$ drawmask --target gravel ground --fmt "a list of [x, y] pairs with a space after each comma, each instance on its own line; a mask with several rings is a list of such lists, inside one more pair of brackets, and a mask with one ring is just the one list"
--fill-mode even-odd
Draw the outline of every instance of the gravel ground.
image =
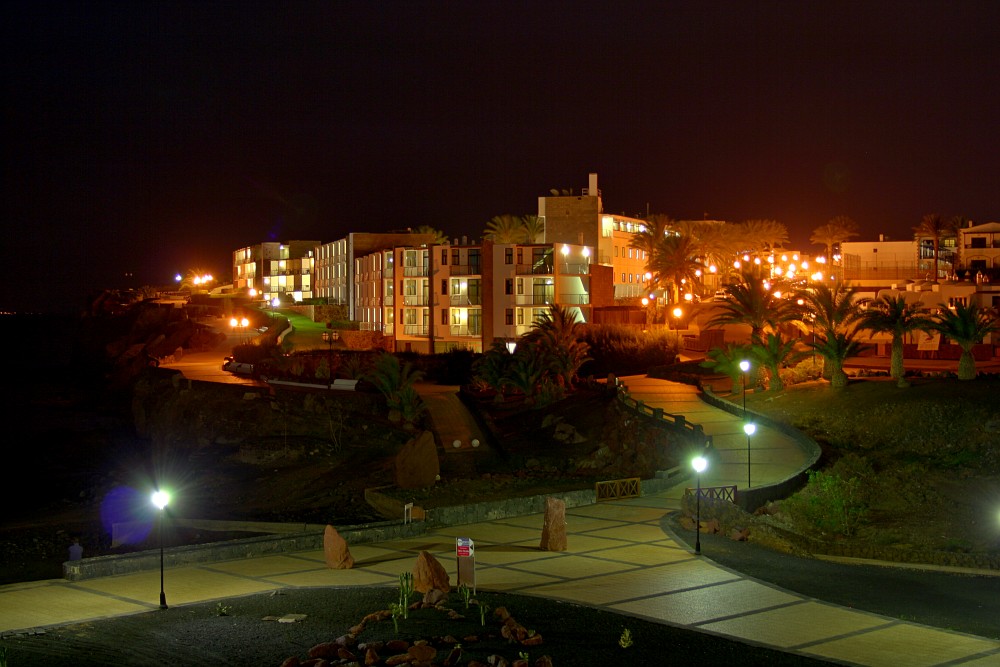
[[[214, 603], [199, 604], [49, 629], [45, 634], [9, 636], [0, 639], [0, 649], [6, 650], [6, 665], [13, 667], [45, 667], [62, 664], [86, 667], [109, 665], [144, 667], [191, 665], [280, 666], [290, 656], [304, 662], [313, 646], [339, 638], [370, 613], [388, 608], [398, 594], [396, 587], [360, 589], [290, 589], [277, 594], [260, 594]], [[452, 620], [436, 609], [412, 611], [409, 619], [400, 619], [398, 634], [391, 618], [368, 624], [358, 636], [358, 642], [429, 639], [439, 650], [433, 664], [441, 664], [455, 644], [440, 641], [449, 634], [461, 644], [463, 665], [498, 654], [513, 662], [525, 651], [531, 664], [546, 654], [555, 666], [631, 664], [648, 665], [682, 662], [686, 665], [738, 665], [809, 666], [836, 664], [594, 609], [532, 597], [481, 592], [478, 600], [491, 610], [504, 606], [519, 623], [542, 636], [542, 645], [528, 647], [510, 644], [499, 635], [500, 623], [490, 618], [484, 628], [474, 603], [466, 613], [462, 599], [453, 591], [446, 605], [465, 615], [464, 620]], [[264, 618], [304, 613], [302, 620], [287, 624]], [[619, 642], [625, 628], [631, 632], [633, 645], [624, 649]], [[384, 658], [396, 652], [383, 648], [379, 653]]]

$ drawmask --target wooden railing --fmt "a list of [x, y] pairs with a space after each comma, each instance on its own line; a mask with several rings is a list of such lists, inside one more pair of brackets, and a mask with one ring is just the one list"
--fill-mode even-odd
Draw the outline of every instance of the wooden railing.
[[596, 482], [595, 487], [596, 500], [598, 501], [637, 497], [641, 496], [640, 477], [617, 480], [601, 481]]
[[627, 386], [618, 378], [614, 378], [617, 398], [626, 406], [643, 415], [651, 418], [667, 426], [685, 431], [699, 443], [708, 446], [712, 445], [712, 437], [705, 434], [702, 425], [689, 422], [684, 415], [667, 413], [661, 408], [654, 408], [630, 396]]
[[[737, 487], [735, 484], [731, 486], [707, 487], [700, 487], [700, 497], [707, 500], [720, 500], [735, 503]], [[694, 496], [697, 490], [694, 486], [685, 488], [685, 496]]]

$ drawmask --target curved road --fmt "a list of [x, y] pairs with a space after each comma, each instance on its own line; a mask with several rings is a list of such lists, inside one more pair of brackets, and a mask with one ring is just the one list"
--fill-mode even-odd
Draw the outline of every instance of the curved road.
[[[702, 555], [723, 566], [758, 580], [774, 584], [790, 591], [842, 606], [871, 612], [894, 618], [995, 639], [1000, 637], [1000, 571], [990, 575], [957, 573], [914, 568], [892, 563], [881, 565], [851, 564], [799, 557], [774, 551], [751, 543], [734, 541], [725, 536], [701, 534]], [[675, 513], [664, 518], [661, 525], [665, 532], [694, 548], [694, 534], [677, 526]]]

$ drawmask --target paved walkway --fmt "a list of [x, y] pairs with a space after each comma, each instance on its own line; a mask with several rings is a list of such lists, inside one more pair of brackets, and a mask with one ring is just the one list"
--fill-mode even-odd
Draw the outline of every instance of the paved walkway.
[[620, 378], [628, 389], [631, 397], [655, 408], [661, 408], [668, 413], [684, 415], [689, 422], [702, 425], [706, 434], [711, 436], [719, 458], [702, 474], [702, 485], [707, 486], [737, 485], [740, 489], [783, 481], [800, 471], [807, 461], [806, 455], [794, 440], [777, 430], [758, 425], [755, 433], [749, 439], [743, 429], [744, 419], [709, 405], [699, 398], [699, 390], [694, 386], [641, 376], [628, 376]]
[[[164, 588], [170, 606], [218, 600], [290, 587], [345, 586], [397, 586], [399, 573], [411, 570], [420, 550], [434, 554], [456, 580], [455, 537], [475, 539], [478, 588], [547, 597], [588, 605], [650, 620], [704, 630], [805, 655], [859, 665], [892, 667], [961, 665], [1000, 665], [1000, 641], [953, 632], [829, 604], [762, 583], [714, 563], [708, 554], [698, 557], [660, 526], [665, 515], [676, 509], [681, 488], [655, 495], [568, 509], [568, 551], [557, 553], [538, 550], [543, 516], [534, 515], [440, 528], [420, 537], [351, 547], [356, 566], [349, 570], [328, 570], [321, 550], [167, 569]], [[75, 582], [55, 580], [0, 586], [0, 632], [7, 633], [158, 609], [159, 575], [158, 570]], [[724, 455], [713, 481], [739, 483], [746, 468], [737, 442], [732, 448], [724, 443], [735, 427], [729, 421], [693, 401], [687, 388], [661, 381], [646, 383], [639, 378], [626, 378], [634, 397], [641, 392], [673, 414], [685, 411], [690, 420], [703, 422]], [[751, 474], [761, 483], [799, 465], [794, 452], [764, 430], [752, 451]]]

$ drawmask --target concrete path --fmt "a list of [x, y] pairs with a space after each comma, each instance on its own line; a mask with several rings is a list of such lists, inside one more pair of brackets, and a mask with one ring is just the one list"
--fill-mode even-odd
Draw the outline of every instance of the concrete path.
[[[421, 537], [350, 547], [357, 564], [351, 570], [329, 570], [321, 550], [167, 569], [164, 590], [170, 606], [219, 600], [290, 587], [397, 586], [399, 573], [411, 571], [418, 553], [425, 550], [435, 555], [456, 581], [455, 538], [466, 537], [475, 540], [477, 588], [562, 599], [654, 621], [708, 631], [809, 656], [871, 667], [1000, 666], [1000, 641], [939, 629], [825, 603], [753, 579], [714, 563], [707, 555], [697, 556], [663, 527], [663, 517], [677, 507], [684, 484], [659, 494], [568, 509], [568, 551], [555, 553], [538, 549], [543, 519], [541, 514], [436, 529]], [[0, 633], [6, 634], [139, 612], [154, 612], [158, 609], [159, 570], [75, 582], [55, 580], [0, 586]], [[707, 484], [745, 484], [746, 444], [739, 419], [701, 403], [691, 387], [643, 378], [625, 378], [633, 396], [672, 413], [681, 413], [713, 435], [723, 463], [705, 476]], [[763, 428], [751, 442], [751, 480], [753, 484], [774, 481], [801, 467], [805, 455], [779, 434]]]
[[694, 386], [642, 376], [627, 376], [620, 379], [628, 389], [630, 396], [654, 408], [661, 408], [667, 413], [684, 415], [689, 422], [702, 425], [706, 434], [711, 436], [719, 458], [702, 476], [702, 486], [736, 485], [740, 489], [778, 482], [790, 477], [802, 469], [807, 460], [806, 454], [794, 440], [780, 431], [756, 424], [756, 432], [748, 438], [743, 429], [744, 420], [725, 411], [707, 404], [699, 398], [699, 390]]
[[[831, 605], [742, 576], [693, 553], [660, 526], [662, 518], [675, 504], [668, 494], [577, 507], [566, 512], [570, 531], [567, 552], [549, 552], [538, 549], [543, 517], [536, 515], [442, 528], [417, 538], [350, 547], [357, 564], [350, 570], [328, 570], [321, 550], [167, 569], [164, 588], [170, 606], [219, 600], [290, 587], [397, 586], [399, 573], [411, 570], [420, 551], [433, 553], [456, 581], [455, 537], [474, 539], [477, 587], [575, 602], [649, 620], [700, 629], [801, 654], [859, 665], [894, 667], [949, 665], [1000, 665], [1000, 641], [976, 637]], [[0, 587], [0, 633], [6, 634], [139, 612], [157, 613], [159, 588], [158, 570], [71, 583], [60, 579]], [[331, 628], [332, 636], [347, 629]]]

